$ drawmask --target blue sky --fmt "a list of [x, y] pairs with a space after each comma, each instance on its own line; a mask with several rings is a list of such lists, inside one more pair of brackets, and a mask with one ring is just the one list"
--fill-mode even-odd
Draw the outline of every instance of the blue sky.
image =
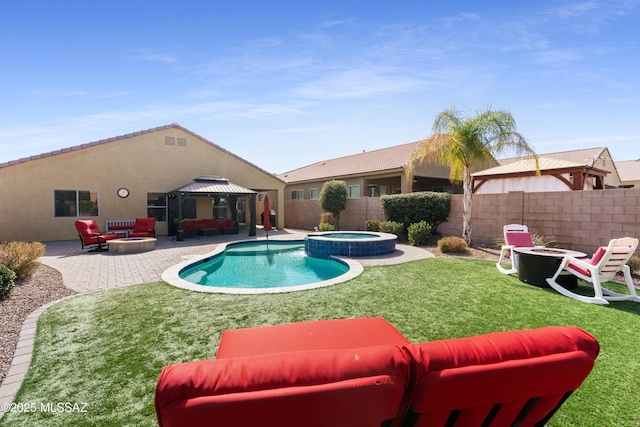
[[247, 0], [221, 1], [26, 1], [4, 2], [0, 16], [0, 158], [3, 162], [175, 122], [272, 173], [281, 173], [321, 160], [421, 140], [430, 135], [434, 117], [452, 104], [471, 115], [485, 106], [511, 111], [520, 130], [538, 153], [607, 146], [615, 160], [640, 159], [640, 0], [534, 1], [281, 1]]

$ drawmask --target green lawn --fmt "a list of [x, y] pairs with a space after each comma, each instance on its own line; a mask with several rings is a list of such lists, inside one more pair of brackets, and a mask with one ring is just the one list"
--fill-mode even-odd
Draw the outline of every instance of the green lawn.
[[640, 421], [640, 304], [628, 302], [613, 303], [609, 306], [591, 305], [564, 297], [552, 291], [523, 284], [516, 277], [499, 274], [493, 262], [451, 258], [438, 258], [391, 266], [366, 268], [363, 274], [352, 281], [325, 288], [286, 294], [242, 295], [203, 294], [181, 290], [162, 283], [152, 283], [86, 295], [57, 304], [44, 313], [39, 320], [33, 363], [15, 402], [54, 402], [87, 403], [86, 413], [10, 413], [0, 420], [0, 426], [156, 426], [153, 402], [156, 380], [163, 365], [215, 357], [221, 332], [226, 329], [317, 319], [380, 316], [391, 322], [412, 342], [467, 336], [490, 332], [555, 325], [576, 325], [589, 331], [600, 341], [602, 349], [593, 372], [581, 388], [577, 390], [551, 421], [550, 426], [637, 426]]

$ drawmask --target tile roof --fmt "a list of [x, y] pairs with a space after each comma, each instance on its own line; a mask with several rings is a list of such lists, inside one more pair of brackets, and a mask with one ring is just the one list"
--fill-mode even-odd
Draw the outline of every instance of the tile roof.
[[286, 182], [296, 182], [354, 175], [404, 168], [407, 164], [410, 156], [416, 147], [421, 141], [414, 142], [356, 154], [322, 161], [278, 175], [278, 177]]
[[240, 157], [199, 135], [183, 127], [176, 123], [157, 127], [96, 141], [40, 154], [16, 160], [0, 163], [0, 168], [2, 168], [30, 161], [62, 154], [116, 141], [151, 133], [171, 129], [178, 129], [194, 137], [239, 160], [266, 174], [274, 177], [280, 179], [275, 175]]
[[640, 159], [636, 160], [616, 161], [615, 163], [618, 173], [620, 177], [621, 181], [640, 181]]

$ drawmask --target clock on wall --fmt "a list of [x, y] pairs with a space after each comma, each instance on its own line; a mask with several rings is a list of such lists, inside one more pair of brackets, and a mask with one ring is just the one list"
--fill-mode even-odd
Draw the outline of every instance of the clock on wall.
[[117, 193], [119, 197], [124, 198], [128, 197], [129, 193], [129, 190], [125, 188], [121, 188], [119, 189], [118, 189]]

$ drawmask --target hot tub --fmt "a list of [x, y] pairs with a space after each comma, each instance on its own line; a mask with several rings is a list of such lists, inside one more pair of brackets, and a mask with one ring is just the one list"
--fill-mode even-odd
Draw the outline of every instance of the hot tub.
[[340, 255], [350, 257], [363, 257], [384, 255], [395, 252], [397, 236], [389, 233], [349, 231], [347, 232], [333, 231], [329, 232], [312, 233], [308, 235], [305, 240], [305, 251], [308, 256], [327, 259], [333, 255]]

